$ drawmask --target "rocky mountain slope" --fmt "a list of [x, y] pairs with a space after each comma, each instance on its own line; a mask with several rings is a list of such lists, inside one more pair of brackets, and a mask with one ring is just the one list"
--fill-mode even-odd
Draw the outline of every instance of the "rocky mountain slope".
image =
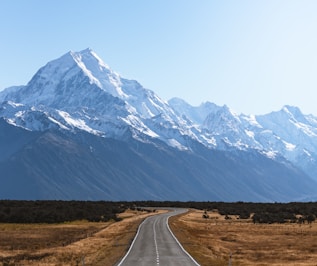
[[162, 200], [286, 201], [314, 199], [317, 191], [316, 174], [316, 150], [317, 118], [311, 115], [303, 115], [298, 108], [286, 106], [280, 111], [261, 116], [237, 115], [225, 106], [221, 107], [207, 102], [198, 107], [191, 106], [182, 100], [174, 98], [167, 103], [152, 91], [144, 88], [136, 81], [123, 78], [113, 71], [90, 48], [79, 52], [70, 52], [42, 67], [25, 86], [10, 87], [0, 93], [0, 198], [37, 199], [51, 199]]
[[[304, 115], [298, 107], [288, 106], [284, 106], [281, 110], [264, 115], [257, 116], [253, 115], [236, 114], [226, 106], [220, 107], [208, 102], [198, 107], [192, 107], [182, 100], [176, 98], [170, 100], [169, 103], [174, 109], [178, 113], [186, 116], [208, 133], [215, 138], [216, 148], [221, 150], [238, 149], [244, 150], [255, 149], [273, 159], [282, 156], [291, 162], [302, 170], [313, 179], [317, 181], [317, 117], [310, 115]], [[210, 106], [207, 116], [205, 110], [206, 106]], [[205, 119], [197, 118], [199, 116]]]

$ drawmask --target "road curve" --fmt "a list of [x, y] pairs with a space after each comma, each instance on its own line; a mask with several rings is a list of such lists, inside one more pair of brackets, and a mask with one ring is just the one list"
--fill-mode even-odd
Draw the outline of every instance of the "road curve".
[[149, 266], [153, 265], [158, 266], [169, 266], [167, 265], [176, 266], [195, 266], [199, 265], [183, 248], [171, 231], [168, 225], [168, 221], [169, 217], [188, 211], [184, 209], [172, 209], [174, 211], [149, 217], [140, 225], [137, 233], [131, 245], [129, 250], [123, 259], [116, 266]]

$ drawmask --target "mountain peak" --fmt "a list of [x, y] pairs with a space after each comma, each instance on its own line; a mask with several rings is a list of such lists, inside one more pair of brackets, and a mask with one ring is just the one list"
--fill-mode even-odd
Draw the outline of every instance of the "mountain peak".
[[45, 66], [41, 67], [26, 86], [21, 86], [18, 91], [12, 89], [7, 91], [2, 100], [11, 99], [29, 105], [36, 105], [40, 104], [49, 106], [58, 104], [58, 106], [62, 103], [69, 106], [72, 103], [77, 102], [78, 103], [87, 98], [99, 97], [97, 87], [103, 92], [111, 94], [112, 96], [126, 99], [127, 95], [122, 90], [122, 84], [120, 76], [109, 68], [91, 48], [88, 48], [78, 52], [71, 51], [58, 58], [47, 63]]
[[49, 62], [38, 71], [27, 85], [20, 88], [19, 91], [13, 89], [4, 93], [1, 100], [10, 100], [30, 106], [36, 106], [40, 105], [61, 110], [76, 110], [84, 107], [90, 110], [106, 110], [109, 115], [108, 104], [109, 101], [114, 101], [119, 105], [113, 111], [118, 109], [124, 113], [124, 120], [127, 114], [137, 114], [142, 117], [150, 118], [161, 113], [165, 114], [171, 118], [176, 116], [170, 107], [153, 92], [144, 88], [136, 81], [121, 78], [116, 72], [112, 71], [92, 49], [88, 48], [78, 52], [71, 51], [56, 59]]
[[74, 51], [69, 52], [73, 59], [78, 65], [81, 68], [85, 71], [87, 70], [92, 73], [96, 74], [101, 71], [104, 75], [105, 72], [109, 74], [113, 74], [117, 75], [116, 73], [112, 71], [108, 65], [104, 63], [104, 62], [91, 48], [87, 48], [83, 50], [78, 52], [72, 52]]
[[85, 49], [79, 52], [80, 53], [82, 54], [89, 53], [95, 52], [89, 47]]
[[109, 66], [104, 63], [102, 59], [98, 56], [96, 52], [94, 52], [91, 48], [87, 48], [83, 50], [78, 52], [70, 51], [69, 54], [73, 57], [75, 61], [87, 61], [89, 60], [97, 62], [100, 65], [105, 68], [110, 69]]
[[[73, 175], [76, 181], [67, 183], [80, 183], [88, 177], [89, 181], [98, 180], [90, 187], [94, 188], [108, 177], [110, 183], [105, 183], [105, 191], [109, 191], [108, 186], [114, 180], [121, 180], [123, 185], [128, 183], [132, 185], [132, 191], [136, 186], [134, 176], [142, 183], [146, 177], [138, 175], [147, 172], [150, 180], [159, 180], [162, 176], [169, 185], [171, 179], [179, 180], [180, 184], [192, 184], [191, 179], [184, 180], [183, 175], [190, 172], [189, 178], [199, 177], [199, 185], [204, 189], [220, 182], [222, 188], [227, 184], [239, 184], [237, 191], [243, 195], [253, 191], [252, 186], [241, 192], [241, 188], [250, 184], [260, 184], [256, 193], [263, 194], [263, 187], [273, 188], [277, 186], [277, 191], [288, 186], [297, 175], [299, 183], [293, 186], [295, 193], [306, 177], [303, 172], [315, 179], [317, 175], [317, 118], [302, 115], [298, 108], [289, 106], [265, 116], [250, 117], [238, 115], [226, 105], [220, 106], [207, 102], [197, 106], [192, 106], [181, 99], [171, 99], [168, 104], [157, 96], [154, 92], [144, 88], [136, 81], [122, 78], [108, 67], [92, 49], [88, 48], [78, 52], [71, 51], [43, 66], [26, 86], [14, 87], [0, 93], [0, 136], [0, 147], [9, 150], [8, 167], [0, 162], [0, 171], [15, 169], [15, 158], [23, 158], [14, 154], [19, 150], [30, 159], [23, 159], [21, 169], [17, 171], [24, 178], [25, 169], [30, 169], [39, 174], [38, 181], [42, 175], [54, 180], [59, 175], [63, 181], [63, 174], [78, 169]], [[15, 127], [26, 132], [39, 131], [30, 137], [39, 138], [32, 144], [39, 150], [35, 154], [28, 138], [24, 138], [21, 145], [12, 132], [16, 131]], [[51, 166], [51, 160], [58, 166], [64, 163], [65, 167], [57, 173]], [[157, 191], [156, 182], [144, 190], [153, 189]], [[44, 155], [48, 156], [36, 166], [37, 160]], [[43, 166], [43, 174], [38, 171], [38, 166]], [[261, 184], [262, 180], [270, 180], [273, 182]], [[175, 177], [176, 169], [180, 169], [179, 176]], [[24, 168], [24, 162], [29, 162], [28, 168]], [[308, 192], [310, 186], [300, 191]], [[12, 139], [8, 146], [6, 139]], [[56, 184], [48, 183], [46, 188]], [[130, 169], [137, 164], [141, 167]], [[293, 191], [285, 191], [287, 196]], [[291, 179], [287, 179], [290, 174], [294, 175]], [[161, 170], [156, 177], [152, 175]], [[170, 172], [165, 172], [171, 165]], [[68, 167], [69, 162], [75, 163]], [[115, 186], [121, 188], [121, 183]], [[121, 171], [128, 168], [127, 172]], [[123, 148], [126, 142], [128, 146]]]
[[95, 52], [89, 47], [87, 48], [86, 48], [80, 51], [75, 51], [71, 50], [67, 53], [65, 54], [68, 55], [72, 55], [70, 56], [76, 55], [80, 55], [78, 54], [85, 56], [83, 55], [94, 56]]
[[289, 113], [293, 115], [298, 116], [298, 115], [302, 116], [302, 114], [301, 110], [297, 107], [295, 106], [285, 105], [284, 107], [283, 105], [282, 111], [287, 112], [285, 113]]

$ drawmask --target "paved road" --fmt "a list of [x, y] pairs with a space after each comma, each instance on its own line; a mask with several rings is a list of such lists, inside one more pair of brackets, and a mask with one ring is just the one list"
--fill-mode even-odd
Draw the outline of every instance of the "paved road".
[[176, 266], [195, 266], [199, 265], [181, 246], [169, 228], [168, 223], [168, 217], [188, 211], [183, 209], [177, 209], [171, 212], [153, 216], [146, 219], [140, 226], [137, 234], [127, 254], [126, 255], [117, 266], [143, 266], [141, 265], [150, 266], [152, 265], [157, 266], [169, 266], [167, 265]]

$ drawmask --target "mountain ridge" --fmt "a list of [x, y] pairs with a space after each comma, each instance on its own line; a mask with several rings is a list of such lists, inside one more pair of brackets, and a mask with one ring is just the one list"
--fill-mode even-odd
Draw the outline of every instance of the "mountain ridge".
[[[49, 141], [44, 142], [43, 146], [54, 153], [56, 149], [70, 161], [71, 168], [61, 163], [57, 156], [51, 161], [64, 166], [58, 171], [62, 175], [63, 170], [69, 174], [68, 178], [81, 176], [80, 182], [86, 184], [92, 198], [93, 188], [103, 187], [103, 191], [99, 196], [114, 198], [114, 195], [103, 193], [108, 189], [100, 184], [100, 180], [112, 187], [124, 187], [130, 196], [135, 192], [124, 184], [123, 176], [129, 185], [131, 179], [141, 184], [141, 180], [122, 165], [112, 169], [112, 175], [105, 170], [104, 165], [88, 152], [95, 149], [88, 140], [79, 142], [77, 138], [84, 135], [93, 142], [112, 141], [123, 145], [122, 152], [139, 158], [133, 168], [126, 157], [125, 164], [145, 179], [137, 194], [146, 197], [162, 199], [159, 195], [172, 197], [173, 193], [181, 199], [186, 199], [187, 192], [188, 199], [208, 199], [207, 194], [220, 200], [237, 200], [241, 198], [253, 200], [242, 196], [244, 190], [254, 196], [254, 200], [286, 200], [311, 198], [317, 190], [317, 141], [317, 118], [312, 115], [303, 115], [298, 107], [285, 106], [279, 111], [260, 116], [236, 114], [228, 106], [218, 106], [213, 103], [206, 102], [197, 107], [192, 106], [181, 99], [162, 100], [155, 92], [144, 88], [136, 81], [123, 78], [102, 61], [94, 51], [88, 48], [80, 52], [69, 52], [59, 58], [49, 62], [37, 71], [28, 84], [24, 86], [11, 87], [0, 92], [0, 106], [1, 130], [11, 132], [19, 131], [32, 132], [45, 133]], [[21, 158], [15, 163], [28, 172], [32, 171], [32, 162], [27, 160], [26, 143], [21, 141], [21, 147], [11, 150], [10, 145], [5, 146], [6, 159], [1, 164], [6, 175], [18, 178], [24, 171], [17, 173], [11, 165], [13, 158]], [[49, 182], [62, 181], [49, 171], [49, 159], [44, 166], [37, 161], [41, 156], [36, 155], [33, 164], [37, 167], [38, 179], [34, 180], [35, 173], [27, 177], [37, 184], [40, 191], [41, 185], [50, 190]], [[83, 157], [87, 159], [88, 163], [69, 157], [67, 145], [53, 146], [54, 140], [60, 138], [80, 149], [84, 149]], [[186, 193], [174, 193], [165, 183], [169, 183], [163, 176], [172, 178], [173, 174], [177, 180], [174, 190], [183, 187]], [[89, 173], [84, 170], [86, 177], [79, 173], [75, 166], [79, 163], [87, 167], [93, 175], [94, 184], [89, 181]], [[195, 164], [190, 164], [192, 169], [186, 167], [187, 172], [182, 171], [182, 164], [192, 160], [206, 170], [199, 170], [197, 175], [189, 174], [197, 171]], [[78, 193], [69, 187], [65, 188], [60, 184], [52, 186], [56, 191], [64, 189], [74, 195]], [[222, 188], [225, 183], [238, 185], [241, 193], [232, 185], [227, 188], [236, 192], [232, 195]], [[177, 170], [168, 162], [157, 157], [163, 150], [163, 154], [177, 165]], [[136, 150], [129, 154], [132, 145], [150, 147], [140, 153]], [[213, 164], [213, 160], [221, 157], [224, 161], [217, 167]], [[37, 148], [37, 153], [42, 154], [43, 158], [50, 158], [49, 154]], [[253, 181], [262, 185], [258, 187], [252, 186], [253, 191], [247, 189]], [[274, 183], [284, 179], [284, 184], [274, 188]], [[156, 164], [155, 160], [169, 166], [164, 169]], [[212, 190], [212, 183], [207, 179], [210, 175], [217, 188]], [[252, 173], [255, 179], [241, 182]], [[305, 186], [296, 194], [293, 189], [301, 187], [301, 181]], [[102, 154], [109, 156], [108, 148], [104, 147]], [[31, 147], [37, 147], [37, 143], [30, 138]], [[176, 157], [183, 158], [191, 157], [181, 163]], [[265, 168], [265, 165], [271, 165], [275, 172]], [[263, 173], [271, 174], [275, 178], [267, 178]], [[119, 153], [115, 153], [115, 158], [123, 158]], [[251, 160], [256, 165], [254, 169], [249, 164]], [[293, 178], [283, 177], [283, 171]], [[115, 176], [111, 183], [106, 177]], [[272, 193], [262, 188], [271, 187]], [[91, 165], [97, 165], [99, 170], [93, 169]], [[155, 182], [150, 178], [151, 174], [156, 177]], [[85, 186], [79, 186], [78, 190], [83, 191]], [[155, 174], [154, 169], [159, 170], [160, 174]], [[195, 184], [191, 188], [186, 182]], [[119, 164], [112, 162], [108, 167]], [[183, 185], [181, 175], [186, 181]], [[155, 192], [154, 182], [158, 188]], [[40, 177], [45, 177], [45, 183]]]

